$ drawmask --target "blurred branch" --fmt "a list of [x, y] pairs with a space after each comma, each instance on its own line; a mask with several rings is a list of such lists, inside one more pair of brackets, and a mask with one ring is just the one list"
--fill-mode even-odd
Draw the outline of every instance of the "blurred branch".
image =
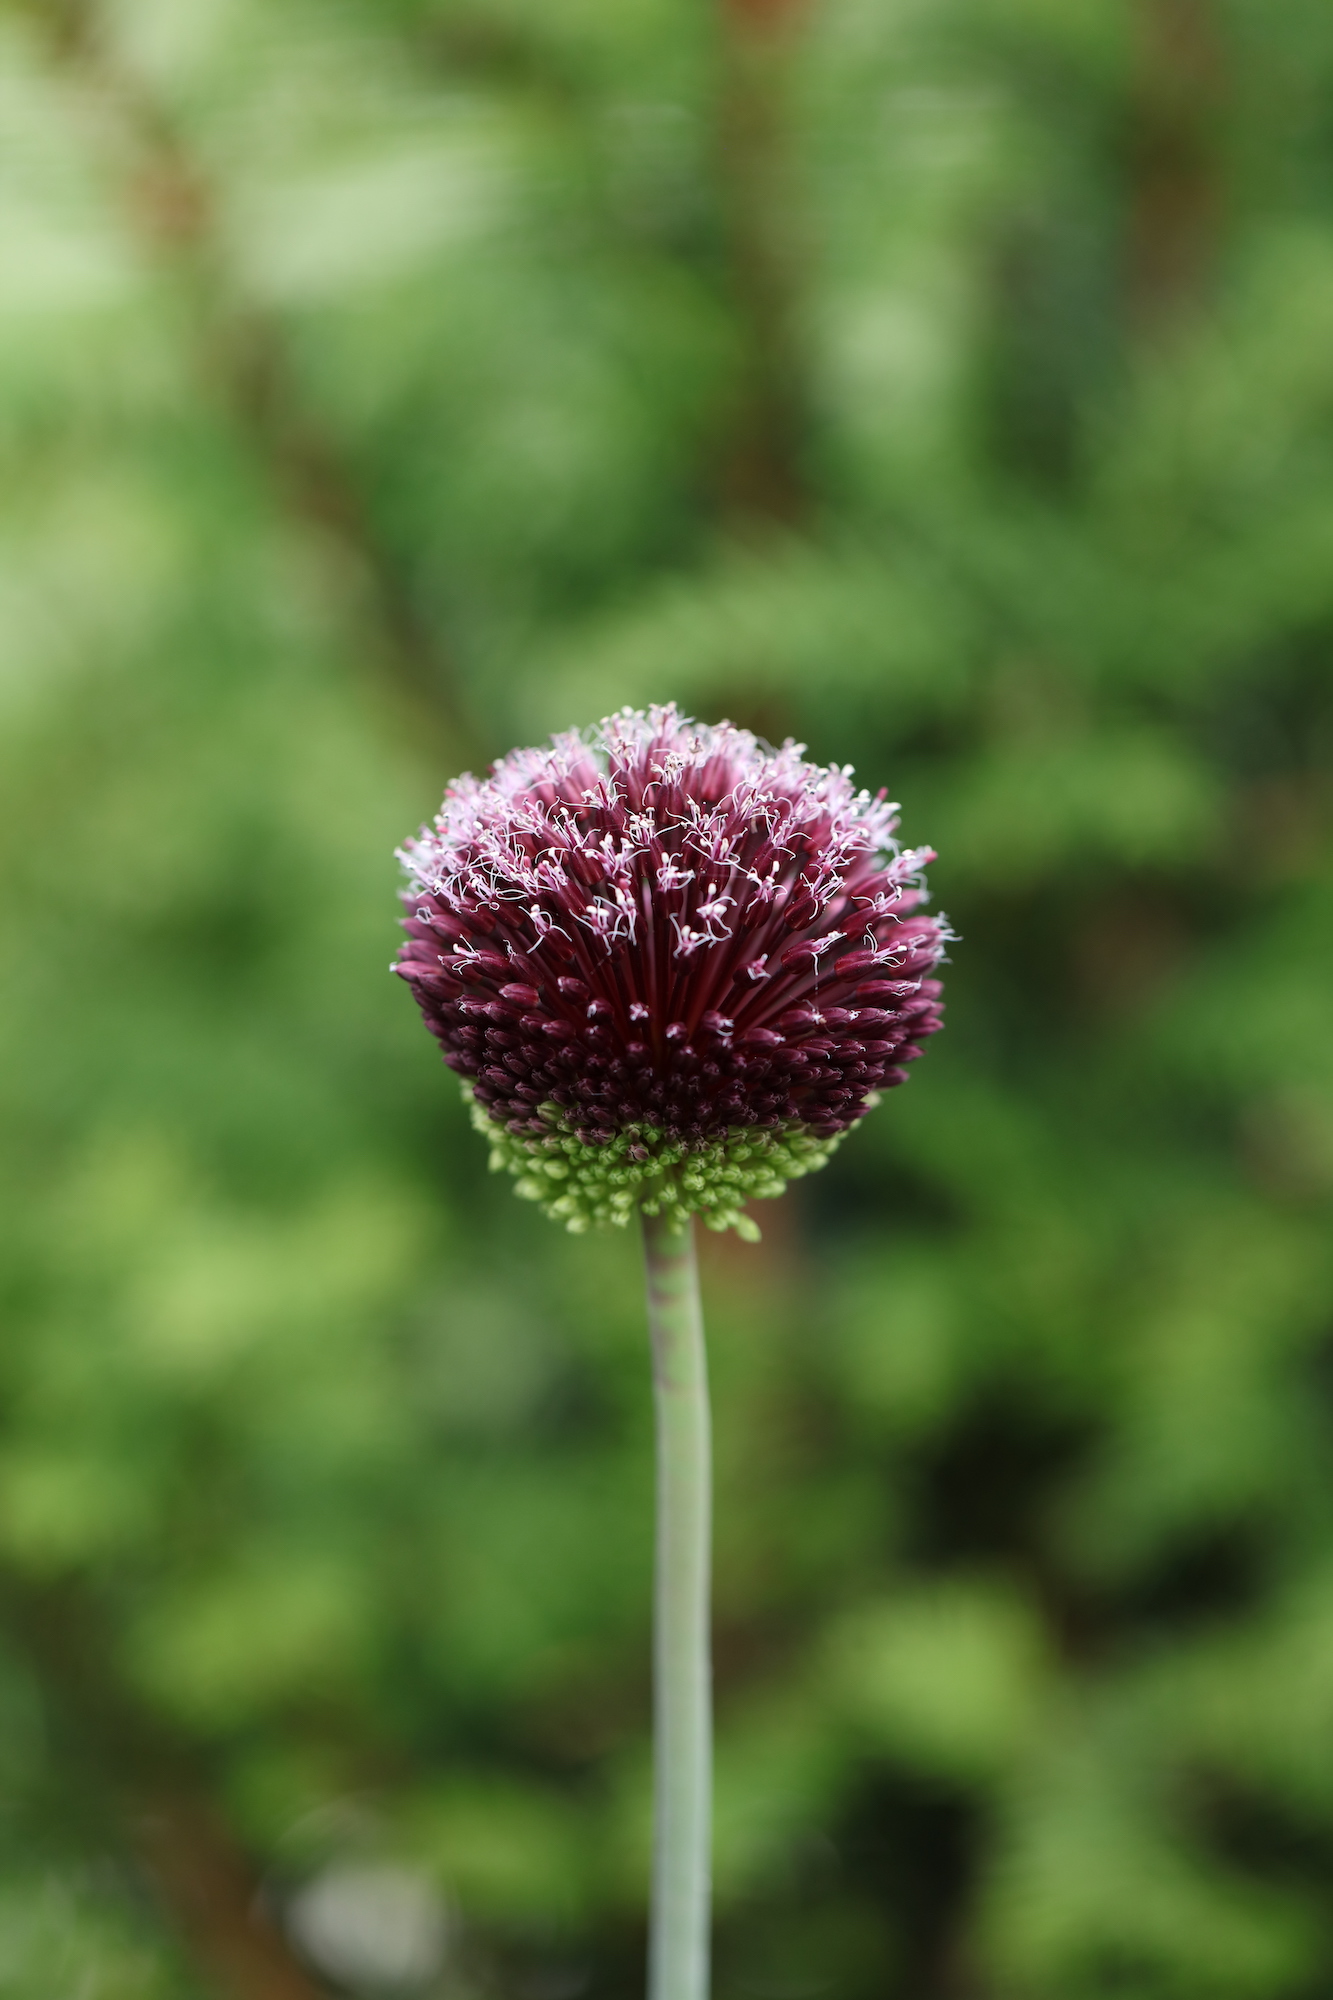
[[202, 373], [272, 476], [276, 489], [295, 516], [322, 536], [366, 606], [373, 661], [412, 733], [451, 769], [475, 756], [474, 732], [462, 705], [458, 665], [425, 615], [375, 522], [345, 452], [302, 402], [280, 324], [238, 293], [225, 266], [214, 191], [167, 110], [111, 51], [94, 0], [14, 0], [19, 10], [37, 22], [60, 68], [91, 89], [118, 119], [138, 166], [126, 189], [127, 203], [142, 237], [192, 285], [202, 305], [198, 360]]
[[109, 1638], [84, 1597], [68, 1586], [39, 1588], [11, 1574], [0, 1577], [0, 1609], [16, 1652], [30, 1660], [52, 1710], [55, 1739], [77, 1763], [81, 1785], [89, 1781], [116, 1813], [120, 1837], [145, 1867], [172, 1922], [201, 1972], [223, 2000], [322, 2000], [323, 1989], [308, 1975], [262, 1907], [260, 1875], [212, 1806], [187, 1750], [116, 1679]]
[[1138, 60], [1132, 103], [1131, 201], [1128, 228], [1127, 279], [1131, 320], [1144, 331], [1171, 321], [1198, 301], [1207, 284], [1220, 228], [1222, 204], [1218, 132], [1224, 85], [1222, 53], [1210, 0], [1137, 0]]
[[806, 514], [808, 498], [801, 456], [805, 401], [792, 336], [794, 278], [790, 218], [784, 209], [782, 80], [795, 8], [794, 0], [720, 0], [723, 72], [718, 114], [718, 160], [731, 300], [742, 331], [745, 376], [732, 409], [720, 459], [719, 480], [724, 510], [742, 523], [794, 524]]
[[[798, 0], [719, 0], [720, 64], [715, 159], [722, 223], [723, 289], [740, 331], [742, 378], [724, 418], [712, 473], [724, 517], [741, 526], [794, 524], [808, 512], [800, 455], [805, 401], [791, 334], [796, 277], [792, 267], [790, 219], [783, 211], [783, 77]], [[562, 69], [551, 47], [540, 47], [514, 23], [475, 10], [428, 19], [414, 37], [422, 58], [452, 76], [462, 75], [541, 96], [568, 111], [589, 111], [586, 85]]]
[[256, 1873], [201, 1794], [176, 1787], [158, 1789], [137, 1799], [130, 1818], [138, 1849], [196, 1959], [228, 2000], [321, 2000], [322, 1989], [314, 1984], [262, 1909]]

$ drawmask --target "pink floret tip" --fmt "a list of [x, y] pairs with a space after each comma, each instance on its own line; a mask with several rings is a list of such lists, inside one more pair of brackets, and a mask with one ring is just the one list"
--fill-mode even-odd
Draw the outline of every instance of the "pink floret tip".
[[859, 1120], [877, 1092], [907, 1080], [907, 1065], [942, 1024], [937, 968], [950, 934], [945, 919], [925, 913], [924, 869], [934, 852], [898, 845], [896, 806], [851, 785], [851, 767], [815, 767], [792, 740], [775, 750], [730, 724], [698, 725], [669, 705], [615, 714], [584, 734], [569, 732], [499, 760], [484, 781], [465, 774], [449, 787], [437, 819], [399, 852], [408, 874], [406, 942], [393, 968], [409, 982], [447, 1064], [468, 1081], [486, 1114], [516, 1136], [548, 1132], [550, 1104], [584, 1144], [607, 1143], [629, 1127], [650, 1126], [691, 1150], [740, 1127], [793, 1128], [830, 1138]]

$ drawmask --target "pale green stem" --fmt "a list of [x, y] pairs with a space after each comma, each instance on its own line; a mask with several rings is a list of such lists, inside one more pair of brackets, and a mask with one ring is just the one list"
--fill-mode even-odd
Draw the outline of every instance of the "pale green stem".
[[708, 1985], [712, 1735], [709, 1630], [711, 1501], [709, 1404], [703, 1328], [692, 1218], [681, 1227], [659, 1217], [644, 1217], [644, 1232], [657, 1425], [657, 1522], [654, 1648], [654, 1862], [649, 1964], [649, 2000], [706, 2000]]

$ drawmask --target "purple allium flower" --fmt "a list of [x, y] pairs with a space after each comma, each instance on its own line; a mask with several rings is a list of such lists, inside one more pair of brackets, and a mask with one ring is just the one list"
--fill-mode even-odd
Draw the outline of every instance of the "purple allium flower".
[[732, 725], [698, 725], [669, 706], [617, 713], [584, 737], [572, 732], [500, 760], [483, 782], [466, 774], [448, 789], [439, 817], [400, 853], [411, 876], [405, 944], [394, 969], [409, 981], [447, 1063], [468, 1082], [476, 1121], [493, 1141], [493, 1163], [522, 1175], [518, 1188], [576, 1229], [635, 1212], [704, 1213], [715, 1226], [742, 1225], [740, 1205], [822, 1162], [942, 1023], [936, 969], [949, 933], [943, 920], [923, 913], [922, 871], [934, 853], [898, 847], [896, 807], [851, 786], [850, 767], [814, 767], [792, 741], [775, 751]]

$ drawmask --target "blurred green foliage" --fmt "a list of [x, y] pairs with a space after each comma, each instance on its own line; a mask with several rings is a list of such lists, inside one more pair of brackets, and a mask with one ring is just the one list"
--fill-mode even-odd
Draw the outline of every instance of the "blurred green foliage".
[[625, 703], [664, 698], [803, 741], [898, 795], [957, 927], [948, 1035], [823, 1176], [765, 1213], [766, 1243], [706, 1249], [718, 1430], [718, 1991], [723, 2000], [1318, 2000], [1333, 1985], [1333, 844], [1333, 13], [1315, 0], [337, 0], [11, 0], [0, 15], [0, 549], [4, 987], [0, 1416], [0, 1997], [285, 2000], [325, 1989], [283, 1941], [283, 1910], [324, 1869], [371, 1863], [433, 1886], [447, 1917], [444, 1966], [335, 1990], [611, 2000], [640, 1991], [646, 1863], [651, 1424], [634, 1243], [563, 1238], [486, 1177], [451, 1084], [393, 980], [394, 844], [430, 813], [451, 770]]

